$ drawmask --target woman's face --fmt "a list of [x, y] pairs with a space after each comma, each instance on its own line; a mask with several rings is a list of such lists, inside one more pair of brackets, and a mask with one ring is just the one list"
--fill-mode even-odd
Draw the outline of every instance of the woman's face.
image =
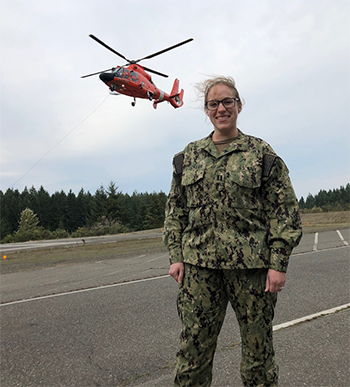
[[[238, 115], [241, 110], [241, 103], [237, 100], [234, 106], [235, 107], [225, 108], [221, 102], [218, 107], [214, 110], [210, 110], [206, 109], [206, 113], [210, 119], [214, 127], [214, 132], [213, 139], [217, 141], [235, 137], [238, 135], [237, 122]], [[226, 98], [236, 98], [237, 96], [234, 90], [223, 84], [218, 84], [211, 88], [208, 94], [207, 101], [214, 100], [218, 100], [220, 101]]]

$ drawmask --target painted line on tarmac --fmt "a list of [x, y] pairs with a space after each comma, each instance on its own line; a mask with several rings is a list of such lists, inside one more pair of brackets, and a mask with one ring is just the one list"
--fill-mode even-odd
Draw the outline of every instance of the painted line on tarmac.
[[139, 280], [135, 280], [127, 282], [118, 283], [116, 284], [104, 285], [96, 287], [71, 291], [55, 294], [44, 296], [35, 297], [27, 299], [20, 300], [9, 302], [7, 302], [0, 304], [0, 307], [5, 306], [18, 304], [28, 302], [46, 299], [57, 297], [70, 295], [80, 293], [97, 290], [105, 289], [120, 286], [131, 285], [136, 283], [140, 283], [149, 281], [161, 279], [166, 278], [171, 276], [169, 275], [162, 275], [164, 276], [153, 277]]
[[339, 230], [336, 230], [339, 237], [346, 247], [347, 245], [348, 247], [348, 242], [345, 240], [343, 236]]
[[166, 255], [163, 255], [159, 257], [146, 261], [148, 263], [158, 260], [163, 259], [168, 257], [168, 254], [164, 254]]
[[[296, 325], [311, 321], [320, 317], [322, 317], [337, 313], [337, 312], [345, 310], [350, 308], [350, 302], [349, 304], [345, 304], [334, 308], [317, 313], [297, 319], [288, 322], [273, 326], [273, 332], [275, 332], [283, 329], [292, 327]], [[241, 343], [243, 342], [239, 341], [230, 346], [229, 348], [232, 349], [239, 345], [243, 344]]]
[[121, 272], [126, 270], [126, 267], [125, 269], [121, 269], [107, 274], [105, 274], [101, 277], [104, 277], [114, 275]]
[[317, 251], [318, 239], [318, 232], [316, 232], [315, 235], [313, 250], [313, 251]]
[[[85, 289], [76, 290], [60, 293], [44, 296], [35, 297], [31, 298], [8, 302], [0, 303], [0, 307], [2, 306], [13, 305], [27, 302], [51, 298], [63, 296], [80, 293], [97, 290], [127, 285], [160, 279], [170, 277], [170, 275], [164, 275], [160, 276], [154, 277], [138, 280], [136, 280], [114, 284], [98, 286]], [[349, 244], [345, 246], [335, 247], [321, 250], [304, 252], [292, 254], [291, 256], [297, 256], [316, 253], [320, 253], [337, 249], [349, 248]]]
[[336, 312], [350, 308], [350, 303], [349, 303], [334, 308], [323, 311], [297, 319], [288, 322], [273, 326], [273, 332], [286, 328], [305, 322], [310, 321], [314, 319], [336, 313]]
[[142, 258], [146, 256], [144, 253], [143, 255], [139, 255], [139, 256], [128, 259], [126, 259], [126, 262], [132, 261], [137, 259]]
[[350, 246], [348, 245], [344, 246], [340, 246], [328, 248], [320, 249], [322, 250], [317, 250], [301, 252], [292, 253], [291, 256], [297, 256], [310, 254], [319, 253], [335, 250], [340, 249], [348, 248]]

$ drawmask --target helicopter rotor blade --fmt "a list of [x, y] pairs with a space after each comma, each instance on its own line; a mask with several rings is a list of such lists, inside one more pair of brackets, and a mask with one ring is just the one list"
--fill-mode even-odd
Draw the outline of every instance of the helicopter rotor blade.
[[106, 48], [123, 59], [130, 63], [132, 62], [126, 58], [126, 57], [115, 50], [93, 35], [91, 33], [89, 36], [104, 47]]
[[155, 53], [147, 56], [143, 58], [137, 60], [132, 62], [134, 62], [137, 63], [143, 60], [152, 58], [159, 55], [176, 48], [180, 46], [188, 43], [192, 41], [194, 39], [192, 38], [191, 38], [184, 41], [172, 46]]
[[[88, 36], [90, 37], [97, 42], [115, 54], [123, 59], [130, 64], [135, 64], [143, 60], [152, 58], [159, 55], [176, 48], [188, 43], [192, 41], [193, 37], [177, 44], [162, 50], [137, 60], [130, 60], [109, 46], [92, 34]], [[168, 77], [168, 75], [164, 74], [148, 68], [142, 66], [145, 70], [160, 76], [164, 77]], [[101, 71], [83, 76], [80, 78], [84, 78], [103, 73], [108, 71], [112, 71], [116, 68], [112, 68], [102, 71]]]
[[144, 66], [142, 66], [142, 68], [149, 72], [153, 73], [160, 76], [165, 77], [166, 77], [167, 79], [168, 75], [161, 73], [151, 69]]
[[114, 69], [116, 68], [111, 68], [109, 69], [93, 73], [87, 75], [81, 76], [81, 78], [85, 78], [96, 75], [110, 71], [116, 70]]

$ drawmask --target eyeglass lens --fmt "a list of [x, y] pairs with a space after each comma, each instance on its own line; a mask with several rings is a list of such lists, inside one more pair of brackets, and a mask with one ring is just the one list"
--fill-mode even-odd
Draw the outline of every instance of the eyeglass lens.
[[225, 99], [220, 101], [218, 100], [207, 101], [207, 108], [211, 110], [218, 108], [218, 106], [219, 106], [221, 102], [225, 108], [232, 107], [234, 107], [235, 103], [235, 99], [231, 98], [225, 98]]

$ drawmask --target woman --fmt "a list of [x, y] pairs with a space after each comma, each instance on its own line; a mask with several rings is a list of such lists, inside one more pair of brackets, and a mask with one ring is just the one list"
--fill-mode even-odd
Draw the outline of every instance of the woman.
[[174, 157], [174, 170], [172, 184], [167, 203], [164, 231], [164, 241], [170, 252], [170, 274], [180, 285], [178, 299], [178, 310], [182, 323], [181, 340], [174, 380], [174, 386], [211, 386], [213, 358], [219, 333], [223, 323], [228, 301], [233, 306], [240, 328], [242, 344], [241, 376], [244, 386], [277, 386], [278, 368], [275, 362], [272, 340], [272, 323], [277, 296], [285, 284], [288, 260], [293, 248], [299, 243], [302, 232], [296, 197], [284, 163], [266, 142], [258, 138], [243, 134], [237, 127], [237, 118], [242, 109], [242, 102], [233, 79], [229, 77], [218, 77], [204, 82], [200, 87], [204, 95], [205, 111], [213, 126], [213, 132], [206, 138], [188, 144], [184, 151]]

